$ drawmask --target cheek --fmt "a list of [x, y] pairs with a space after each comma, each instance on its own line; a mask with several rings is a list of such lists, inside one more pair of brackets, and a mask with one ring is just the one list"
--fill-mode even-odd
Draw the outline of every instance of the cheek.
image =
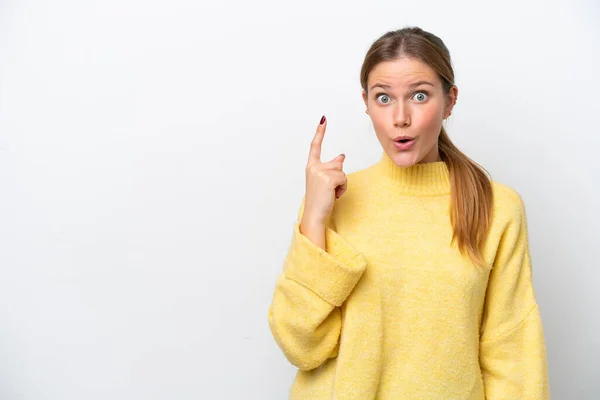
[[442, 118], [442, 112], [441, 108], [437, 105], [432, 104], [432, 107], [423, 107], [419, 112], [415, 113], [415, 119], [413, 122], [418, 124], [423, 127], [427, 127], [436, 128], [441, 124]]
[[387, 116], [385, 112], [371, 112], [370, 117], [371, 117], [372, 123], [376, 131], [376, 132], [380, 132], [391, 126], [389, 125], [393, 126], [393, 122], [390, 116]]

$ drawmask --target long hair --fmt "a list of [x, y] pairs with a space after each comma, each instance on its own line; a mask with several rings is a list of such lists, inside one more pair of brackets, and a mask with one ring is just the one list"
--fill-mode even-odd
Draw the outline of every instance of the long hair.
[[[483, 168], [459, 150], [452, 142], [442, 125], [438, 141], [438, 148], [441, 159], [448, 167], [451, 186], [450, 217], [453, 230], [451, 244], [457, 240], [460, 253], [465, 254], [478, 266], [489, 267], [483, 259], [482, 248], [490, 227], [492, 215], [493, 195], [491, 181]], [[454, 83], [454, 74], [448, 49], [439, 37], [418, 27], [406, 27], [401, 29], [385, 33], [371, 45], [366, 55], [361, 69], [360, 78], [362, 89], [368, 94], [368, 76], [372, 69], [381, 62], [395, 60], [405, 57], [417, 59], [429, 65], [439, 75], [445, 95], [448, 95]]]

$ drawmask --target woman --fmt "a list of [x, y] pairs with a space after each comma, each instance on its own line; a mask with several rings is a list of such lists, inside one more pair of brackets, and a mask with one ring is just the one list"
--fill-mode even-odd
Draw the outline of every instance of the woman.
[[312, 142], [306, 170], [306, 189], [283, 270], [278, 278], [269, 312], [271, 334], [289, 361], [299, 369], [290, 392], [290, 399], [446, 399], [547, 399], [549, 395], [545, 346], [541, 318], [534, 294], [525, 209], [521, 196], [513, 189], [488, 178], [482, 169], [454, 146], [441, 124], [450, 115], [458, 94], [448, 50], [440, 38], [414, 26], [385, 34], [368, 49], [361, 71], [362, 97], [383, 151], [382, 159], [369, 167], [346, 176], [343, 171], [344, 154], [322, 163], [320, 153], [327, 122], [323, 116]]

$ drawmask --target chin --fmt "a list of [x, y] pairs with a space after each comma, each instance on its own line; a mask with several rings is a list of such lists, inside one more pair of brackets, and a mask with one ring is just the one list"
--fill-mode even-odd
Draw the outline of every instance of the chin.
[[400, 167], [409, 167], [419, 163], [422, 160], [417, 151], [398, 151], [397, 149], [393, 149], [391, 154], [391, 158], [394, 162], [394, 163]]

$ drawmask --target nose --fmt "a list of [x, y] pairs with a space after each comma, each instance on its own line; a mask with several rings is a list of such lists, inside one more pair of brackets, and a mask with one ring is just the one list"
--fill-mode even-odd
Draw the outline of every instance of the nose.
[[397, 127], [405, 127], [410, 125], [410, 116], [409, 107], [404, 104], [400, 102], [395, 108], [393, 118], [394, 116], [394, 125]]

